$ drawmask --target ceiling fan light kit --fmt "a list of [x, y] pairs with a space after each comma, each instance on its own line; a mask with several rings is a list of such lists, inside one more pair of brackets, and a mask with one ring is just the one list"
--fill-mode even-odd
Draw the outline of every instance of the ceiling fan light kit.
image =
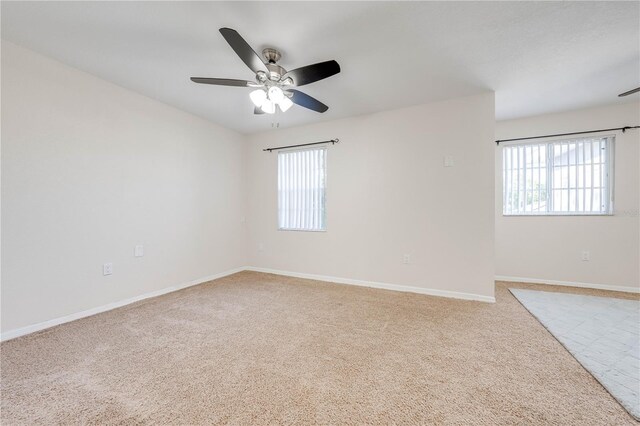
[[288, 71], [276, 63], [282, 56], [280, 52], [272, 48], [265, 48], [262, 52], [265, 63], [235, 30], [228, 28], [221, 28], [220, 32], [225, 39], [240, 58], [255, 74], [255, 82], [243, 80], [194, 77], [190, 78], [194, 83], [241, 87], [250, 87], [256, 89], [249, 94], [250, 99], [255, 106], [254, 114], [273, 114], [278, 110], [285, 112], [295, 104], [317, 112], [323, 113], [328, 110], [328, 106], [308, 95], [292, 88], [312, 83], [327, 78], [340, 72], [340, 65], [334, 60], [326, 61]]

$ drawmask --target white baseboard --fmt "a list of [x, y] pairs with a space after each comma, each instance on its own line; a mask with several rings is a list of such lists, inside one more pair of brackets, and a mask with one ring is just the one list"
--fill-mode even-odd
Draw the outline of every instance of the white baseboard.
[[467, 293], [401, 285], [352, 279], [312, 274], [286, 271], [256, 267], [247, 267], [246, 270], [273, 274], [335, 283], [352, 285], [375, 288], [404, 292], [459, 299], [495, 303], [495, 297]]
[[203, 283], [230, 275], [246, 270], [246, 267], [240, 267], [220, 273], [201, 278], [184, 283], [136, 296], [123, 300], [111, 303], [72, 314], [28, 326], [4, 332], [0, 336], [0, 341], [4, 341], [39, 331], [58, 325], [97, 314], [111, 310], [149, 298], [155, 297]]
[[525, 283], [555, 285], [573, 287], [595, 289], [614, 291], [632, 293], [640, 293], [640, 288], [636, 287], [620, 286], [601, 284], [564, 281], [520, 277], [502, 276], [495, 276], [495, 281], [501, 281]]
[[5, 341], [93, 315], [108, 311], [146, 299], [159, 296], [230, 275], [246, 270], [321, 281], [383, 289], [459, 299], [495, 303], [495, 297], [467, 293], [392, 284], [344, 278], [302, 273], [255, 267], [240, 267], [217, 274], [212, 275], [152, 292], [147, 293], [61, 317], [1, 333], [0, 341]]
[[[5, 332], [0, 334], [0, 341], [4, 341], [39, 331], [58, 325], [111, 310], [143, 300], [162, 295], [247, 270], [252, 271], [328, 282], [360, 286], [435, 296], [494, 303], [495, 297], [466, 293], [418, 287], [352, 279], [313, 274], [295, 272], [256, 267], [241, 267], [223, 272], [144, 294], [54, 319]], [[634, 293], [640, 293], [640, 288], [634, 287], [563, 281], [521, 277], [501, 276], [495, 276], [495, 281], [500, 281], [554, 285]]]

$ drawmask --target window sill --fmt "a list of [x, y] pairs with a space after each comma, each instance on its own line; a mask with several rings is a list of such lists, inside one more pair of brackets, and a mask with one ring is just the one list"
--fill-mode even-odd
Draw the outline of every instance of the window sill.
[[612, 213], [586, 213], [582, 214], [578, 213], [568, 213], [564, 214], [560, 213], [555, 213], [551, 214], [502, 214], [503, 217], [561, 217], [565, 216], [574, 217], [594, 217], [611, 216], [615, 215]]
[[278, 228], [278, 232], [279, 231], [291, 232], [289, 231], [298, 232], [305, 232], [318, 233], [322, 233], [327, 232], [326, 229], [321, 230], [301, 229], [296, 229], [282, 228]]

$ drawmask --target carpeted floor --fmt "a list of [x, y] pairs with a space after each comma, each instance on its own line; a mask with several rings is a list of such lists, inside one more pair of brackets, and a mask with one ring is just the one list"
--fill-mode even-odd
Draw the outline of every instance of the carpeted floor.
[[[608, 292], [498, 282], [496, 289], [497, 304], [471, 302], [312, 281], [251, 272], [245, 272], [6, 342], [1, 344], [1, 425], [34, 424], [430, 424], [484, 425], [523, 424], [638, 425], [633, 419], [527, 310], [508, 292], [507, 287], [533, 288], [570, 293], [604, 295]], [[618, 293], [616, 297], [638, 298]]]

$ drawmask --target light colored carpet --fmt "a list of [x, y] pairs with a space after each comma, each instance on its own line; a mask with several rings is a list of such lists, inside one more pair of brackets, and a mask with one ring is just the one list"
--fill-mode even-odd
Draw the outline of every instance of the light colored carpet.
[[627, 410], [635, 419], [640, 421], [640, 301], [624, 299], [519, 289], [509, 289], [513, 294], [567, 349]]
[[[637, 424], [597, 381], [511, 295], [506, 287], [543, 288], [535, 286], [498, 283], [496, 304], [456, 300], [327, 283], [249, 272], [245, 272], [6, 342], [1, 344], [1, 420], [3, 425], [30, 424], [430, 424], [483, 425], [544, 424], [616, 425]], [[544, 286], [545, 290], [602, 295], [606, 293]]]

